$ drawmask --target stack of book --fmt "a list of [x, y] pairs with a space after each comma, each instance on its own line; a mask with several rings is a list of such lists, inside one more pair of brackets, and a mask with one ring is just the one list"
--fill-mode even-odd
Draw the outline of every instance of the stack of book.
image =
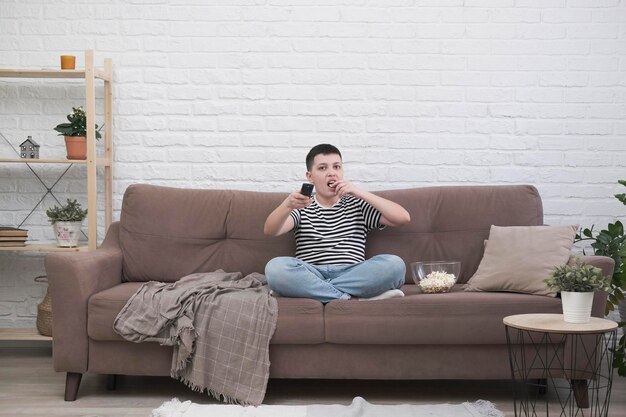
[[0, 226], [0, 247], [15, 247], [24, 246], [27, 239], [27, 235], [28, 231], [26, 229], [22, 229], [11, 227]]

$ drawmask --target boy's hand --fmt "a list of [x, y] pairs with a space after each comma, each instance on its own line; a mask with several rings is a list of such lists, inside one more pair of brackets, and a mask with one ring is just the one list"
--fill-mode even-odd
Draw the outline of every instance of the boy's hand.
[[358, 198], [361, 192], [361, 190], [351, 182], [344, 180], [339, 180], [334, 184], [335, 194], [341, 197], [345, 195], [351, 195]]
[[288, 208], [293, 209], [303, 209], [311, 204], [311, 198], [302, 194], [298, 191], [294, 191], [286, 198], [285, 202]]

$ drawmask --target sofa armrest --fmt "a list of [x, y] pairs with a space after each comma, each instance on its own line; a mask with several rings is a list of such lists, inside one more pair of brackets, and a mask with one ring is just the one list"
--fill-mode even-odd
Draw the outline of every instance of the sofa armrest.
[[119, 247], [119, 221], [112, 224], [108, 231], [104, 242], [97, 250], [89, 252], [63, 253], [49, 253], [45, 259], [45, 267], [48, 278], [52, 302], [54, 368], [58, 371], [81, 373], [87, 371], [88, 361], [87, 309], [89, 299], [93, 294], [121, 283], [122, 277], [122, 253]]
[[[577, 257], [573, 256], [569, 258], [568, 264], [573, 265], [578, 257], [579, 258], [586, 263], [602, 270], [605, 276], [611, 277], [613, 274], [615, 262], [612, 258], [606, 256], [586, 255]], [[604, 318], [608, 294], [603, 291], [595, 291], [591, 316], [596, 317]]]

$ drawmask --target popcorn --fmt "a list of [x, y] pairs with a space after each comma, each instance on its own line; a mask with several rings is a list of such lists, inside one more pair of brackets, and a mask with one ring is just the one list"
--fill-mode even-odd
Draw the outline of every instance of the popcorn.
[[456, 281], [455, 275], [439, 271], [434, 271], [427, 275], [426, 277], [419, 281], [419, 288], [425, 293], [435, 293], [446, 292], [453, 286]]

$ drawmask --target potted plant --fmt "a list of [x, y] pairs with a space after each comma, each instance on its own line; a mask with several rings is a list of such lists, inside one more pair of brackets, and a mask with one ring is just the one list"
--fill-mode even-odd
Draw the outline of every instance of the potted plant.
[[561, 293], [564, 321], [571, 323], [586, 323], [590, 319], [593, 300], [593, 293], [596, 291], [608, 291], [610, 288], [610, 277], [605, 277], [601, 269], [587, 264], [577, 258], [574, 265], [564, 265], [555, 267], [553, 271], [544, 282], [551, 288]]
[[[575, 242], [586, 241], [592, 241], [591, 245], [594, 255], [608, 256], [612, 258], [615, 262], [614, 272], [612, 277], [611, 286], [608, 296], [605, 315], [612, 311], [617, 307], [619, 308], [621, 321], [618, 325], [626, 330], [626, 299], [624, 295], [624, 290], [626, 290], [626, 236], [623, 225], [618, 219], [613, 223], [609, 223], [606, 229], [603, 229], [596, 233], [594, 227], [582, 229], [576, 236]], [[624, 331], [618, 342], [615, 352], [614, 365], [620, 376], [626, 376], [626, 331]], [[626, 206], [626, 193], [614, 194], [614, 197]], [[619, 184], [626, 186], [626, 180], [618, 180]]]
[[77, 247], [80, 235], [82, 222], [87, 215], [87, 210], [82, 210], [82, 205], [75, 200], [67, 199], [67, 203], [60, 207], [56, 206], [49, 208], [46, 212], [50, 222], [52, 223], [57, 241], [58, 247]]
[[[58, 125], [53, 129], [59, 133], [59, 135], [65, 136], [65, 140], [68, 159], [75, 159], [82, 160], [86, 159], [86, 140], [87, 130], [86, 132], [87, 119], [85, 111], [82, 106], [72, 108], [72, 113], [67, 116], [68, 122], [62, 123]], [[100, 129], [102, 128], [95, 124], [95, 135], [96, 139], [101, 139]]]

